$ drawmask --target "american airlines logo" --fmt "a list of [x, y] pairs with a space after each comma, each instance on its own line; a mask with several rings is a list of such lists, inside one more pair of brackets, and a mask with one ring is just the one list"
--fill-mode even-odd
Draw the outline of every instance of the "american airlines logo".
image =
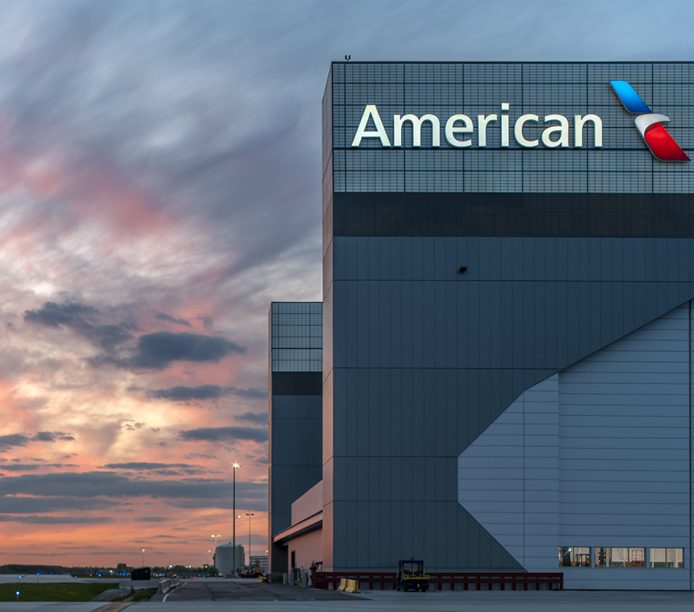
[[664, 161], [689, 161], [689, 158], [662, 124], [671, 121], [667, 116], [653, 112], [628, 82], [623, 80], [613, 80], [609, 82], [615, 93], [627, 112], [638, 115], [635, 119], [635, 125], [644, 141], [655, 158]]
[[[431, 148], [441, 147], [442, 135], [451, 147], [460, 148], [472, 147], [474, 142], [479, 149], [487, 147], [490, 134], [496, 131], [494, 142], [500, 142], [501, 148], [509, 148], [512, 137], [517, 145], [524, 148], [581, 148], [585, 147], [601, 148], [603, 144], [603, 122], [600, 116], [593, 114], [567, 116], [560, 114], [548, 114], [543, 116], [533, 113], [522, 114], [512, 122], [510, 116], [510, 102], [503, 101], [498, 112], [473, 116], [461, 113], [452, 115], [444, 120], [435, 115], [396, 114], [392, 116], [392, 134], [388, 133], [377, 106], [373, 104], [366, 104], [352, 142], [351, 147], [359, 147], [365, 139], [379, 142], [382, 147], [402, 147], [404, 129], [412, 129], [412, 148], [422, 147], [422, 133], [425, 128], [431, 135]], [[628, 82], [621, 80], [613, 80], [609, 83], [627, 112], [639, 115], [635, 119], [636, 127], [654, 157], [662, 161], [687, 161], [690, 159], [662, 124], [671, 121], [666, 115], [653, 113]]]

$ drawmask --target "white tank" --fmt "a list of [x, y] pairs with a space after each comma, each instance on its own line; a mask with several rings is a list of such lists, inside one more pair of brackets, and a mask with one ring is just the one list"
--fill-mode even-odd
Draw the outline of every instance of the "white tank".
[[215, 566], [221, 574], [230, 575], [243, 567], [245, 556], [244, 548], [240, 545], [236, 545], [236, 559], [234, 559], [234, 546], [231, 544], [222, 544], [215, 547]]

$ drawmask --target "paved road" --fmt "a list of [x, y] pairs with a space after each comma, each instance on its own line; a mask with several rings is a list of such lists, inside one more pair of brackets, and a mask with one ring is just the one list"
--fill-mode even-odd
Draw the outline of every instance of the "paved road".
[[172, 603], [190, 601], [233, 601], [256, 602], [354, 600], [358, 597], [339, 592], [310, 589], [303, 589], [291, 586], [278, 584], [262, 584], [255, 580], [234, 579], [236, 580], [193, 580], [187, 581], [180, 587], [170, 593], [167, 598], [167, 603]]
[[[232, 601], [234, 612], [417, 612], [424, 610], [431, 612], [573, 612], [580, 610], [599, 612], [691, 612], [694, 608], [694, 592], [582, 591], [542, 592], [454, 592], [404, 593], [389, 591], [367, 591], [358, 596], [329, 592], [298, 589], [280, 585], [265, 585], [244, 581], [217, 581], [193, 580], [171, 594], [165, 602], [148, 602], [127, 606], [127, 612], [202, 612], [228, 610]], [[0, 605], [0, 612], [94, 612], [105, 604], [90, 603], [84, 604], [12, 603]]]
[[[691, 612], [694, 608], [694, 592], [651, 592], [619, 591], [605, 592], [583, 591], [543, 592], [455, 592], [403, 593], [391, 591], [364, 591], [360, 597], [343, 595], [340, 599], [325, 600], [311, 599], [326, 596], [309, 589], [306, 594], [310, 599], [291, 600], [286, 597], [295, 597], [292, 587], [279, 587], [272, 585], [276, 593], [284, 598], [274, 601], [258, 598], [237, 599], [233, 606], [234, 612], [418, 612], [424, 610], [428, 612], [574, 612], [581, 609], [593, 612]], [[129, 608], [127, 612], [181, 612], [191, 609], [191, 600], [175, 602], [170, 596], [167, 602], [138, 604]], [[195, 601], [195, 612], [204, 612], [227, 609], [232, 598], [221, 600]], [[203, 594], [203, 589], [195, 590]]]
[[431, 612], [542, 612], [574, 612], [579, 609], [588, 609], [592, 612], [671, 612], [691, 612], [694, 608], [694, 592], [613, 592], [580, 591], [546, 592], [455, 592], [403, 593], [392, 591], [365, 591], [359, 596], [279, 585], [268, 585], [246, 580], [196, 580], [187, 582], [168, 596], [166, 602], [149, 602], [130, 606], [129, 611], [154, 612], [190, 610], [193, 601], [196, 612], [225, 609], [233, 600], [235, 612], [297, 612], [301, 611], [352, 612], [412, 612], [424, 610]]

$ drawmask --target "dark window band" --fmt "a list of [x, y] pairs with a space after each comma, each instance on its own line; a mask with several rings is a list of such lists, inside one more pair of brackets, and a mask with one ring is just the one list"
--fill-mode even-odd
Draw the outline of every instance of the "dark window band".
[[271, 391], [273, 396], [280, 395], [322, 395], [322, 372], [272, 372], [272, 387]]
[[694, 237], [694, 194], [651, 194], [461, 193], [334, 193], [334, 236], [517, 236], [540, 237]]

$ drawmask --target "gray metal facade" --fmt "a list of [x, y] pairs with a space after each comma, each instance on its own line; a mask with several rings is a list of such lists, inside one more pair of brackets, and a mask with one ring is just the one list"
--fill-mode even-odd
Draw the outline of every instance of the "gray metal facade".
[[270, 389], [269, 430], [269, 522], [270, 566], [272, 572], [287, 572], [286, 549], [272, 545], [272, 536], [291, 525], [291, 503], [321, 480], [322, 448], [321, 369], [322, 334], [322, 303], [273, 302], [270, 309], [269, 384]]
[[[323, 102], [324, 319], [323, 386], [323, 560], [325, 569], [391, 569], [399, 558], [422, 557], [430, 569], [521, 569], [524, 564], [459, 503], [458, 457], [527, 390], [694, 298], [694, 199], [694, 164], [668, 164], [654, 160], [609, 87], [609, 79], [628, 79], [652, 108], [671, 117], [669, 129], [685, 150], [694, 145], [694, 64], [587, 64], [339, 63], [332, 66]], [[426, 132], [420, 149], [413, 149], [406, 136], [403, 147], [386, 149], [371, 141], [357, 149], [350, 146], [365, 104], [377, 104], [386, 123], [394, 113], [495, 113], [502, 101], [510, 101], [512, 118], [522, 113], [597, 113], [604, 118], [604, 141], [602, 149], [527, 149], [427, 147]], [[427, 223], [427, 213], [436, 214], [436, 224]]]
[[[634, 126], [632, 115], [626, 113], [609, 86], [610, 79], [628, 80], [654, 112], [670, 116], [670, 129], [685, 150], [694, 148], [694, 64], [688, 63], [529, 63], [433, 63], [334, 63], [331, 71], [332, 163], [334, 192], [523, 192], [638, 193], [692, 193], [694, 189], [694, 169], [691, 164], [660, 164], [644, 153], [644, 145]], [[394, 114], [438, 114], [442, 119], [459, 112], [473, 117], [499, 112], [501, 102], [509, 102], [511, 122], [523, 113], [574, 115], [596, 113], [604, 120], [603, 146], [599, 149], [592, 148], [591, 132], [583, 149], [554, 150], [541, 147], [524, 150], [512, 138], [507, 149], [501, 148], [498, 124], [489, 129], [486, 148], [474, 146], [464, 150], [452, 148], [443, 138], [439, 149], [432, 148], [430, 134], [425, 127], [421, 148], [413, 149], [411, 129], [404, 132], [403, 147], [384, 149], [372, 138], [355, 148], [350, 146], [366, 103], [377, 105], [388, 132], [392, 134]]]
[[[691, 350], [692, 310], [690, 301], [525, 391], [459, 456], [459, 502], [529, 571], [564, 571], [568, 588], [591, 588], [690, 589], [692, 585], [691, 545], [691, 407], [692, 355]], [[596, 568], [598, 547], [636, 547], [644, 553], [645, 567]], [[590, 567], [558, 567], [558, 546], [589, 549]], [[655, 551], [666, 548], [682, 551], [683, 568], [654, 567]]]

